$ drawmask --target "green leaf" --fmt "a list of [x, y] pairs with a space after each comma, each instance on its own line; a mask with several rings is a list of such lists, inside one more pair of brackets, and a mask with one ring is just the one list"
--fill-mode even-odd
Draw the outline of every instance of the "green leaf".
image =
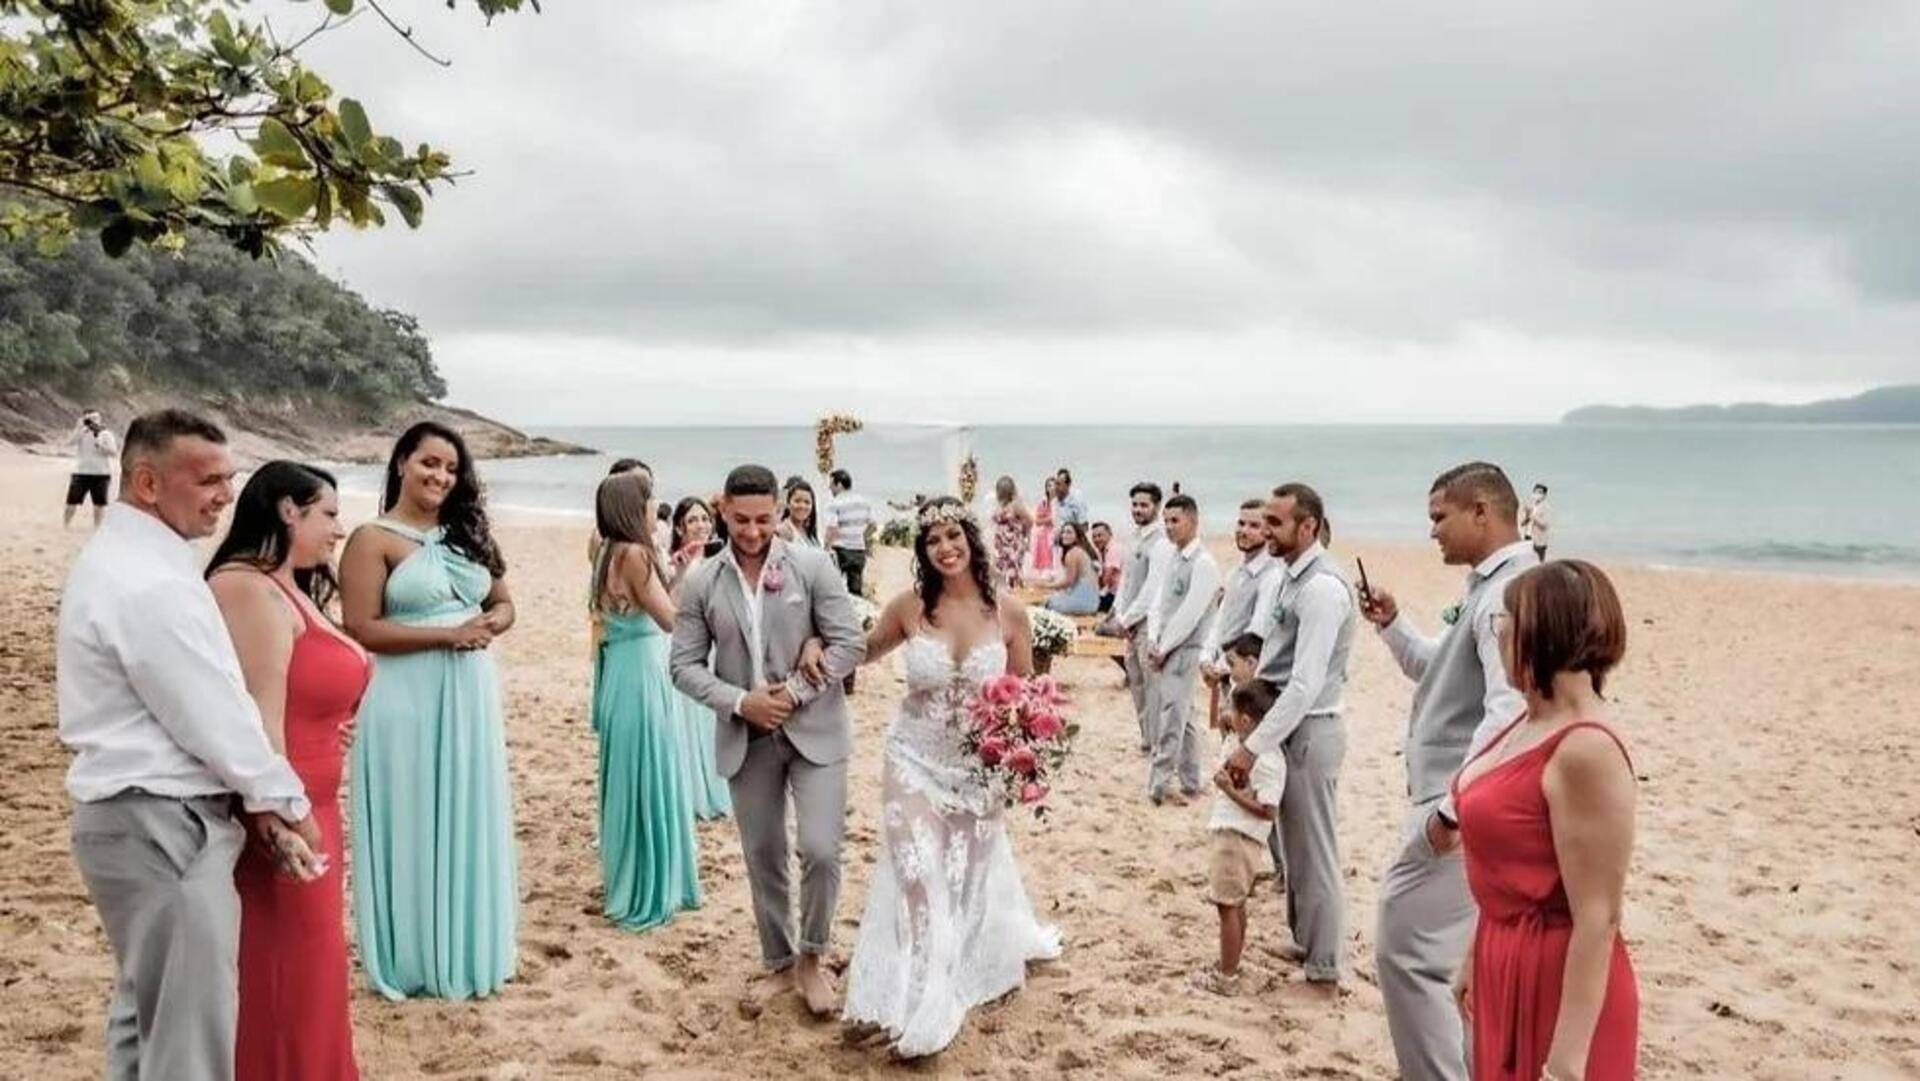
[[329, 11], [336, 15], [346, 16], [352, 12], [355, 0], [325, 0], [325, 5]]
[[356, 155], [361, 154], [373, 137], [372, 132], [366, 113], [360, 103], [353, 99], [344, 99], [339, 103], [338, 114], [342, 130]]
[[310, 163], [304, 150], [286, 125], [276, 118], [269, 117], [261, 121], [258, 136], [252, 144], [261, 161], [287, 168], [306, 169]]
[[423, 200], [419, 194], [410, 188], [395, 184], [382, 185], [381, 190], [400, 212], [403, 219], [410, 228], [419, 228], [423, 213]]
[[259, 207], [252, 184], [243, 182], [230, 186], [225, 193], [226, 202], [236, 211], [249, 216], [258, 211]]
[[314, 207], [317, 197], [318, 182], [310, 179], [298, 177], [283, 177], [278, 179], [255, 184], [253, 188], [254, 196], [260, 206], [287, 221], [296, 221], [305, 217]]

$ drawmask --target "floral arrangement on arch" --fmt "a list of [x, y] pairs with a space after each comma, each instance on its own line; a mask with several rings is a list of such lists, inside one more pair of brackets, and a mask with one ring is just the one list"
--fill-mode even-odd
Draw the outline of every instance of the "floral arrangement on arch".
[[837, 436], [859, 432], [864, 426], [860, 420], [848, 414], [832, 414], [820, 419], [816, 424], [816, 463], [820, 474], [829, 474], [834, 466], [834, 441]]
[[1066, 697], [1052, 678], [1044, 676], [1029, 678], [1004, 673], [984, 681], [965, 702], [966, 730], [963, 743], [974, 760], [973, 773], [990, 790], [998, 793], [1004, 807], [1031, 806], [1037, 818], [1046, 816], [1048, 795], [1066, 761], [1079, 728], [1066, 717]]

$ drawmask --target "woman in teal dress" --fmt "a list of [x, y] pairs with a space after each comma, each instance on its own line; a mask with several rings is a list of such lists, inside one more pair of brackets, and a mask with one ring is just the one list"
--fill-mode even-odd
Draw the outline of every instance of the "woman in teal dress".
[[651, 480], [643, 473], [633, 472], [606, 478], [596, 493], [596, 520], [604, 542], [596, 560], [591, 592], [605, 628], [596, 661], [592, 712], [598, 736], [599, 852], [603, 874], [605, 915], [624, 929], [643, 930], [667, 922], [676, 912], [699, 907], [698, 853], [687, 781], [684, 724], [668, 665], [675, 608], [660, 574], [651, 538]]
[[461, 999], [491, 995], [514, 975], [517, 907], [516, 854], [499, 681], [489, 645], [515, 622], [501, 555], [490, 533], [478, 479], [464, 443], [454, 431], [428, 421], [411, 427], [397, 442], [388, 466], [379, 519], [355, 531], [341, 560], [344, 627], [375, 657], [374, 673], [358, 714], [350, 764], [353, 901], [359, 954], [370, 988], [391, 999], [430, 997]]
[[[687, 782], [685, 787], [697, 817], [704, 820], [723, 818], [731, 814], [731, 799], [727, 782], [716, 772], [715, 719], [713, 711], [691, 698], [676, 691], [674, 696], [680, 715], [679, 733], [687, 749], [685, 760]], [[714, 515], [706, 502], [695, 496], [680, 500], [670, 520], [673, 584], [680, 582], [706, 557], [703, 553], [713, 534]]]

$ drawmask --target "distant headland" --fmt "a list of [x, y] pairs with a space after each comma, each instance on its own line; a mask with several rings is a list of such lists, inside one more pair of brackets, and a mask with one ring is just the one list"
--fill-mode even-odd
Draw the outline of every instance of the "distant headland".
[[1879, 387], [1852, 397], [1791, 405], [1761, 403], [1705, 404], [1673, 408], [1638, 406], [1594, 405], [1576, 409], [1562, 416], [1562, 423], [1594, 425], [1640, 424], [1731, 424], [1756, 423], [1861, 424], [1920, 424], [1920, 383]]

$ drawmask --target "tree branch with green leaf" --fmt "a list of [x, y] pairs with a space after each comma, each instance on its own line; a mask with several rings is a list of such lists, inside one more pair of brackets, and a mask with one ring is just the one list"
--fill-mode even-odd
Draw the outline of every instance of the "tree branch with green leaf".
[[[190, 229], [206, 230], [254, 257], [342, 222], [361, 228], [385, 225], [392, 213], [417, 228], [436, 185], [456, 178], [449, 155], [422, 142], [410, 151], [398, 138], [376, 131], [363, 105], [340, 96], [297, 56], [303, 46], [369, 9], [418, 51], [441, 64], [374, 0], [324, 0], [315, 25], [292, 41], [280, 42], [266, 21], [248, 19], [245, 0], [0, 0], [0, 186], [21, 198], [0, 208], [0, 236], [33, 242], [46, 254], [62, 250], [80, 229], [97, 230], [106, 253], [120, 256], [137, 244], [178, 250]], [[485, 17], [538, 5], [538, 0], [471, 0]], [[231, 141], [232, 153], [216, 154], [210, 146]]]

